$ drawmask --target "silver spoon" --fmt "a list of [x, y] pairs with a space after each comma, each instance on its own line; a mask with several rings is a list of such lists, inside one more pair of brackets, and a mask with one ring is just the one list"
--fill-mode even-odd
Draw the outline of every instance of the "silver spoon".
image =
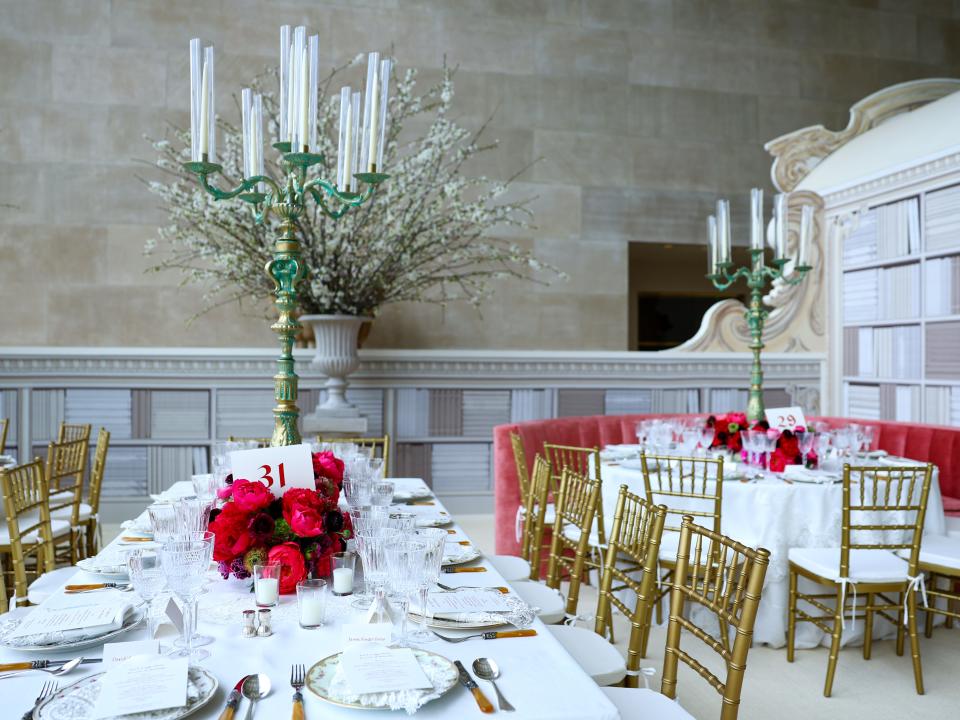
[[494, 681], [500, 677], [500, 670], [496, 662], [491, 659], [485, 658], [479, 658], [473, 661], [472, 667], [477, 677], [490, 682], [496, 693], [498, 703], [500, 711], [512, 712], [516, 710], [505, 698]]
[[252, 720], [255, 707], [257, 701], [267, 696], [271, 689], [271, 682], [269, 678], [266, 674], [254, 674], [247, 677], [243, 683], [241, 692], [250, 702], [245, 716], [245, 720]]
[[4, 679], [17, 676], [25, 672], [40, 671], [48, 673], [54, 676], [62, 675], [70, 672], [80, 665], [84, 659], [82, 656], [71, 660], [56, 668], [33, 668], [29, 670], [21, 670], [0, 675], [0, 679]]

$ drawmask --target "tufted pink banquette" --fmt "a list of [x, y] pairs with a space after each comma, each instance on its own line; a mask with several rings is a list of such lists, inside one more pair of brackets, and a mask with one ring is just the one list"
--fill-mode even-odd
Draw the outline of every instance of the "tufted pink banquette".
[[[517, 555], [519, 548], [515, 531], [516, 514], [519, 503], [519, 489], [510, 437], [510, 432], [518, 432], [523, 441], [528, 462], [531, 466], [536, 453], [541, 452], [544, 442], [590, 447], [602, 447], [609, 444], [636, 442], [635, 425], [639, 420], [656, 417], [673, 417], [677, 415], [643, 414], [634, 415], [571, 417], [501, 425], [494, 428], [495, 517], [496, 535], [496, 553]], [[960, 515], [960, 428], [909, 423], [822, 417], [809, 420], [824, 421], [834, 427], [854, 421], [877, 426], [880, 431], [874, 443], [875, 447], [896, 455], [933, 463], [938, 466], [940, 486], [947, 515]]]

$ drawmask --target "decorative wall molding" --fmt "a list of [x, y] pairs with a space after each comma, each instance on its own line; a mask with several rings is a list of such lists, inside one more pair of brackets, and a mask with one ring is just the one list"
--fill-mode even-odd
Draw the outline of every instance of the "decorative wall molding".
[[[673, 387], [708, 380], [714, 386], [745, 387], [750, 367], [749, 353], [605, 352], [438, 350], [360, 350], [361, 367], [351, 380], [354, 385], [396, 386], [456, 384], [459, 388], [511, 383], [517, 387], [552, 385], [566, 387], [648, 386]], [[10, 386], [97, 385], [201, 385], [214, 381], [219, 385], [271, 386], [275, 353], [273, 349], [233, 348], [23, 348], [0, 348], [0, 384]], [[826, 357], [817, 353], [771, 353], [764, 356], [768, 382], [800, 381], [818, 386]], [[295, 355], [302, 386], [320, 386], [326, 378], [309, 365], [312, 350], [297, 350]]]

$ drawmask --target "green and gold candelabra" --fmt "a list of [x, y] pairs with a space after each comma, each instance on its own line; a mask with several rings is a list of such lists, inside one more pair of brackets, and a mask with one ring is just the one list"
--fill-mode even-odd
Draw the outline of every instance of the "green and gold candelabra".
[[[763, 380], [761, 354], [764, 347], [763, 332], [768, 313], [763, 304], [763, 297], [768, 287], [777, 281], [798, 285], [812, 268], [805, 263], [812, 230], [812, 206], [803, 206], [796, 257], [786, 257], [787, 226], [787, 195], [776, 196], [773, 227], [775, 255], [770, 264], [765, 263], [765, 245], [763, 238], [762, 190], [754, 189], [752, 193], [750, 265], [738, 267], [731, 261], [730, 245], [729, 206], [725, 199], [717, 203], [717, 215], [708, 218], [708, 263], [710, 272], [706, 276], [718, 291], [726, 290], [743, 277], [751, 295], [745, 314], [751, 340], [749, 347], [752, 354], [752, 362], [746, 419], [753, 423], [764, 419]], [[792, 262], [793, 266], [788, 274], [785, 267]]]
[[[295, 338], [302, 328], [294, 314], [297, 307], [297, 286], [307, 273], [302, 257], [301, 244], [296, 235], [296, 221], [305, 212], [310, 197], [326, 215], [335, 219], [371, 198], [377, 186], [390, 176], [382, 173], [372, 172], [354, 174], [364, 190], [356, 193], [340, 191], [332, 182], [319, 178], [308, 179], [308, 169], [325, 161], [322, 155], [303, 152], [289, 152], [290, 143], [277, 143], [273, 146], [281, 152], [287, 176], [282, 184], [265, 175], [256, 175], [245, 179], [232, 190], [222, 190], [211, 184], [211, 177], [221, 172], [223, 166], [205, 161], [184, 163], [184, 168], [197, 175], [204, 190], [218, 200], [237, 198], [251, 204], [253, 222], [263, 224], [271, 212], [282, 222], [274, 244], [273, 258], [266, 263], [265, 270], [274, 284], [274, 301], [279, 317], [270, 327], [278, 337], [280, 351], [274, 383], [276, 405], [273, 410], [274, 426], [271, 446], [300, 444], [298, 397], [298, 376], [295, 370], [292, 350]], [[269, 189], [265, 193], [257, 190], [264, 186]]]

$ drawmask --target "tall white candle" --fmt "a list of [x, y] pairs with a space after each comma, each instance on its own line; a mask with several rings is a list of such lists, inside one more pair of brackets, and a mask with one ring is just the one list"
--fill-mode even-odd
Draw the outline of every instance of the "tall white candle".
[[707, 219], [708, 237], [708, 273], [713, 274], [717, 272], [717, 267], [718, 259], [717, 254], [718, 250], [717, 245], [717, 226], [715, 216], [711, 215]]
[[727, 200], [718, 200], [716, 206], [717, 240], [719, 251], [720, 262], [729, 262], [731, 245], [729, 214], [729, 204]]
[[255, 583], [255, 599], [257, 605], [266, 606], [271, 606], [277, 604], [279, 600], [279, 580], [275, 578], [258, 578]]
[[354, 570], [347, 567], [342, 567], [333, 569], [333, 593], [340, 595], [345, 595], [353, 592], [354, 574]]
[[[288, 73], [289, 80], [287, 85], [289, 85], [287, 115], [287, 123], [288, 137], [283, 140], [292, 143], [294, 132], [296, 114], [295, 110], [297, 93], [294, 87], [294, 83], [296, 79], [295, 72], [296, 65], [294, 53], [290, 52], [289, 68]], [[291, 151], [296, 150], [291, 147]]]
[[201, 158], [209, 153], [209, 85], [208, 64], [205, 60], [203, 64], [201, 87], [200, 137], [200, 150]]
[[788, 211], [787, 206], [788, 194], [782, 193], [776, 196], [774, 201], [775, 231], [775, 252], [778, 259], [784, 258], [786, 254], [786, 248], [788, 225]]
[[352, 172], [352, 161], [353, 139], [352, 140], [353, 124], [352, 114], [353, 108], [352, 102], [347, 105], [346, 126], [346, 131], [343, 164], [344, 162], [344, 186], [341, 190], [349, 190], [351, 184]]
[[751, 249], [762, 250], [764, 245], [763, 238], [763, 189], [753, 188], [751, 191]]
[[[305, 48], [301, 53], [300, 80], [300, 109], [301, 107], [299, 139], [301, 146], [306, 147], [309, 141], [308, 129], [309, 107], [309, 67], [307, 59], [307, 51]], [[294, 151], [298, 151], [303, 148], [298, 148]]]
[[369, 138], [368, 157], [368, 172], [374, 172], [378, 169], [376, 167], [377, 155], [377, 145], [379, 137], [378, 117], [379, 105], [379, 95], [378, 78], [375, 70], [374, 74], [372, 96], [370, 108]]
[[300, 625], [308, 627], [322, 625], [324, 618], [324, 604], [321, 597], [308, 596], [301, 599], [300, 604]]

